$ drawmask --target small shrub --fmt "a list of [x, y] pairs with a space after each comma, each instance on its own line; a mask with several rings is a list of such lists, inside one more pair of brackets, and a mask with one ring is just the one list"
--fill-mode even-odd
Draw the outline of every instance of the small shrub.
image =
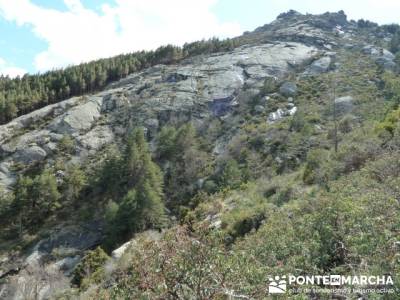
[[58, 149], [60, 152], [68, 154], [72, 154], [74, 152], [75, 148], [75, 141], [68, 135], [64, 135], [60, 140], [58, 144]]
[[303, 174], [303, 182], [307, 184], [311, 184], [315, 183], [325, 185], [329, 179], [329, 175], [330, 171], [326, 163], [329, 159], [328, 151], [320, 149], [313, 149], [308, 153], [307, 158], [306, 165]]
[[388, 115], [383, 122], [379, 123], [377, 127], [378, 132], [381, 131], [386, 131], [390, 133], [393, 137], [395, 129], [399, 126], [400, 118], [400, 108], [399, 108], [390, 113]]
[[276, 92], [278, 87], [278, 82], [276, 78], [272, 77], [267, 77], [264, 81], [264, 83], [262, 88], [262, 92], [264, 95]]
[[349, 115], [348, 115], [344, 117], [339, 121], [338, 128], [341, 133], [347, 133], [351, 132], [354, 126], [354, 122], [355, 120], [353, 116]]
[[94, 282], [98, 282], [101, 278], [104, 272], [104, 266], [105, 262], [110, 258], [99, 246], [94, 250], [88, 252], [79, 264], [78, 264], [73, 272], [73, 277], [72, 282], [78, 286], [82, 289], [86, 289], [90, 284]]

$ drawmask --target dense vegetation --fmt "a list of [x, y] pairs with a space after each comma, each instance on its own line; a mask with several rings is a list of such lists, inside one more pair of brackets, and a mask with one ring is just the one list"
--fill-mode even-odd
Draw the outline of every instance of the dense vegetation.
[[182, 47], [178, 47], [170, 45], [161, 47], [154, 51], [144, 51], [121, 55], [114, 57], [81, 64], [77, 66], [73, 66], [58, 70], [50, 71], [43, 74], [31, 75], [24, 75], [22, 78], [18, 77], [14, 79], [2, 76], [0, 78], [0, 124], [6, 123], [15, 117], [32, 111], [38, 108], [60, 101], [69, 97], [82, 95], [88, 93], [101, 89], [111, 82], [125, 77], [130, 74], [156, 64], [168, 64], [175, 63], [185, 58], [201, 54], [232, 50], [236, 45], [235, 40], [219, 40], [215, 38], [206, 41], [202, 41], [186, 44]]

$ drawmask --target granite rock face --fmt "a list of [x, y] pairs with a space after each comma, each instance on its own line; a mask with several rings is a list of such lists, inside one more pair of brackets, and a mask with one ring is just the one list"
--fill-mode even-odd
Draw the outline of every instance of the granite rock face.
[[21, 257], [5, 256], [0, 257], [0, 280], [6, 279], [5, 283], [0, 281], [0, 299], [52, 299], [55, 294], [61, 292], [62, 290], [70, 287], [70, 275], [74, 268], [80, 261], [86, 250], [92, 249], [101, 243], [103, 231], [101, 223], [97, 222], [92, 222], [84, 224], [65, 226], [60, 226], [53, 229], [49, 236], [39, 241], [29, 250], [27, 254]]
[[[201, 120], [209, 116], [222, 117], [232, 112], [238, 104], [236, 98], [244, 87], [260, 87], [266, 77], [284, 78], [290, 71], [291, 65], [295, 60], [298, 65], [305, 65], [319, 53], [317, 48], [294, 42], [279, 42], [240, 47], [229, 53], [223, 53], [188, 59], [178, 65], [157, 65], [112, 84], [104, 91], [94, 95], [72, 98], [56, 104], [48, 106], [16, 119], [7, 124], [0, 126], [0, 150], [2, 154], [0, 163], [7, 163], [10, 167], [18, 163], [28, 166], [37, 163], [45, 163], [57, 155], [57, 146], [63, 136], [68, 136], [76, 142], [76, 149], [71, 161], [80, 163], [106, 145], [118, 142], [118, 138], [121, 134], [121, 128], [126, 128], [129, 122], [146, 128], [150, 136], [155, 134], [160, 125], [173, 119], [182, 121], [193, 119]], [[0, 172], [0, 185], [8, 189], [18, 174], [12, 172], [10, 168], [3, 168]]]

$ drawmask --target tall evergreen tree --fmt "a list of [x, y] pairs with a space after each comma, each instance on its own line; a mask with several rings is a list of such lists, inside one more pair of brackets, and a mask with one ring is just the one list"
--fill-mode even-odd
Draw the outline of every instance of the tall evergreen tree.
[[161, 228], [166, 221], [165, 210], [163, 202], [163, 184], [162, 175], [160, 169], [152, 160], [150, 152], [142, 129], [135, 129], [128, 137], [126, 148], [122, 158], [122, 183], [121, 187], [127, 191], [120, 203], [116, 212], [113, 204], [113, 212], [108, 214], [110, 244], [117, 243], [131, 236], [135, 233], [150, 228]]

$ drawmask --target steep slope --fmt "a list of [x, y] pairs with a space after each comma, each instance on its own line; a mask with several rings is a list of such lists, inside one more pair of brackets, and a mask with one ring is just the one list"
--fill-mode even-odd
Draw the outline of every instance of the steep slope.
[[[355, 270], [393, 274], [397, 271], [399, 198], [397, 167], [382, 166], [398, 164], [398, 136], [396, 109], [399, 94], [395, 55], [385, 49], [393, 34], [375, 25], [366, 28], [353, 21], [349, 22], [343, 12], [318, 15], [304, 15], [291, 11], [281, 15], [273, 22], [237, 38], [239, 46], [231, 51], [197, 56], [185, 59], [176, 64], [154, 66], [110, 84], [103, 92], [64, 100], [19, 117], [0, 127], [0, 184], [4, 190], [2, 198], [2, 257], [0, 261], [0, 297], [7, 299], [48, 298], [65, 289], [67, 298], [82, 296], [91, 299], [122, 297], [158, 299], [218, 299], [224, 297], [265, 298], [267, 275], [310, 272], [347, 274]], [[133, 128], [143, 128], [154, 158], [164, 172], [165, 200], [169, 221], [162, 233], [146, 229], [160, 229], [155, 226], [145, 226], [146, 231], [113, 253], [113, 258], [102, 268], [108, 257], [101, 251], [87, 252], [100, 245], [107, 247], [113, 227], [108, 220], [112, 205], [121, 206], [125, 200], [124, 179], [113, 160], [125, 155], [128, 137]], [[26, 190], [38, 193], [38, 201], [30, 207], [18, 207], [18, 199], [29, 199]], [[34, 186], [50, 187], [54, 178], [55, 187], [40, 194]], [[193, 261], [212, 267], [199, 270], [189, 262]], [[162, 264], [155, 258], [160, 254], [167, 259]], [[197, 278], [202, 278], [205, 282], [195, 287]], [[195, 134], [186, 128], [191, 123]], [[70, 289], [71, 282], [80, 289]], [[129, 239], [110, 245], [115, 247]]]

